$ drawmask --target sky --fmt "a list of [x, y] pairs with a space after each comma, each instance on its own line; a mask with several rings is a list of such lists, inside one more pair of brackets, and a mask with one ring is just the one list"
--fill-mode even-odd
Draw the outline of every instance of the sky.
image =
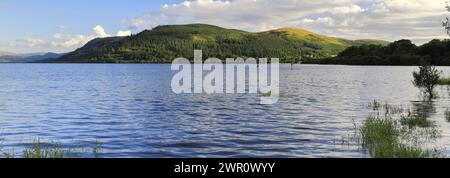
[[230, 28], [256, 32], [286, 27], [302, 28], [326, 35], [351, 39], [380, 39], [392, 41], [403, 39], [410, 39], [417, 44], [421, 44], [435, 38], [440, 39], [448, 38], [442, 26], [442, 22], [450, 13], [446, 9], [446, 0], [75, 0], [0, 0], [0, 51], [20, 53], [49, 52], [67, 52], [72, 51], [82, 46], [92, 39], [113, 36], [125, 36], [137, 33], [145, 29], [151, 29], [159, 25], [199, 23], [205, 23]]

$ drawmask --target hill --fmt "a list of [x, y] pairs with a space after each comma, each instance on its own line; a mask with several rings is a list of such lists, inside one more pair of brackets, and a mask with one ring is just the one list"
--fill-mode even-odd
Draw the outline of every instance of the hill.
[[37, 54], [33, 55], [25, 56], [21, 59], [20, 60], [19, 62], [33, 62], [43, 60], [49, 59], [53, 59], [61, 57], [61, 56], [65, 54], [54, 53], [48, 52], [50, 53]]
[[232, 29], [227, 29], [215, 26], [202, 24], [191, 24], [187, 25], [176, 25], [160, 26], [150, 30], [146, 30], [138, 34], [127, 37], [117, 37], [94, 39], [81, 48], [78, 49], [59, 58], [45, 61], [48, 62], [117, 63], [169, 63], [174, 59], [178, 57], [185, 57], [192, 60], [194, 49], [202, 49], [204, 57], [215, 57], [222, 59], [233, 57], [276, 57], [280, 58], [282, 62], [292, 62], [300, 60], [305, 61], [314, 61], [322, 58], [335, 56], [348, 47], [355, 45], [389, 43], [372, 40], [364, 40], [354, 41], [331, 37], [314, 33], [306, 30], [293, 28], [285, 28], [269, 31], [255, 33]]

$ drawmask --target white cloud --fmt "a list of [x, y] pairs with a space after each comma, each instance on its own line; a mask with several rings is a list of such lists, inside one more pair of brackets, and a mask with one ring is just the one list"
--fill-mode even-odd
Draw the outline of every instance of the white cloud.
[[[407, 38], [419, 43], [428, 41], [434, 38], [449, 38], [441, 25], [446, 16], [450, 16], [445, 7], [445, 0], [319, 0], [197, 0], [179, 1], [179, 3], [163, 4], [158, 10], [149, 12], [137, 18], [124, 20], [121, 22], [129, 25], [128, 29], [109, 34], [101, 25], [93, 27], [92, 32], [85, 34], [69, 33], [70, 29], [65, 26], [58, 26], [52, 39], [42, 40], [38, 38], [31, 38], [10, 42], [2, 42], [0, 46], [9, 49], [41, 50], [54, 49], [58, 51], [68, 51], [82, 46], [92, 39], [114, 36], [129, 36], [134, 31], [153, 28], [158, 25], [195, 23], [204, 23], [216, 25], [228, 28], [240, 29], [250, 31], [262, 31], [285, 27], [294, 27], [303, 28], [327, 35], [353, 39], [373, 38], [378, 39], [395, 40]], [[0, 0], [0, 9], [2, 4]]]
[[302, 20], [304, 24], [305, 22], [307, 24], [315, 22], [315, 20], [309, 18], [305, 18]]
[[445, 0], [336, 0], [332, 1], [326, 0], [237, 0], [230, 1], [217, 0], [191, 0], [173, 4], [165, 4], [159, 10], [145, 14], [141, 17], [126, 21], [130, 24], [130, 29], [141, 28], [152, 28], [158, 25], [196, 23], [205, 23], [251, 31], [261, 31], [284, 27], [294, 27], [307, 28], [311, 30], [329, 35], [354, 39], [363, 38], [375, 38], [393, 40], [408, 38], [421, 42], [434, 38], [445, 38], [445, 32], [441, 26], [441, 22], [448, 13], [445, 8]]
[[95, 26], [92, 30], [94, 31], [95, 35], [95, 37], [103, 38], [105, 37], [109, 37], [110, 35], [106, 33], [103, 27], [99, 25]]
[[361, 13], [367, 10], [362, 8], [358, 5], [353, 4], [349, 6], [346, 6], [336, 7], [331, 10], [332, 15], [333, 14], [356, 14]]
[[29, 38], [25, 39], [25, 41], [26, 42], [28, 46], [33, 47], [34, 47], [44, 44], [44, 41], [38, 38]]
[[151, 28], [158, 25], [173, 24], [198, 23], [206, 23], [213, 24], [230, 28], [235, 28], [253, 31], [260, 31], [275, 28], [299, 24], [298, 19], [306, 18], [309, 15], [327, 12], [342, 13], [357, 13], [364, 10], [358, 6], [353, 4], [356, 0], [337, 0], [333, 1], [325, 0], [317, 0], [313, 1], [305, 0], [238, 0], [231, 1], [215, 0], [194, 0], [192, 1], [186, 1], [176, 4], [165, 4], [159, 11], [146, 14], [139, 18], [130, 20], [130, 27], [136, 27]]
[[131, 30], [127, 30], [125, 31], [118, 31], [116, 35], [117, 36], [121, 37], [126, 36], [131, 36], [132, 32]]
[[318, 17], [320, 18], [316, 18], [318, 19], [314, 21], [318, 24], [321, 24], [325, 26], [331, 27], [334, 26], [335, 23], [333, 19], [329, 17]]
[[72, 48], [81, 46], [85, 44], [91, 40], [95, 38], [95, 36], [75, 35], [69, 35], [59, 34], [55, 34], [54, 37], [57, 40], [52, 42], [52, 45], [56, 47], [61, 47], [70, 49]]
[[28, 38], [20, 39], [14, 41], [6, 42], [8, 41], [0, 42], [0, 48], [1, 48], [6, 51], [16, 52], [19, 53], [23, 53], [22, 49], [23, 50], [27, 52], [35, 52], [40, 51], [38, 52], [47, 51], [51, 46], [49, 43], [42, 39], [33, 37]]
[[[92, 28], [92, 33], [94, 34], [86, 35], [76, 35], [64, 34], [58, 33], [53, 35], [53, 38], [56, 40], [51, 43], [52, 46], [57, 47], [61, 47], [63, 48], [70, 49], [83, 46], [83, 45], [92, 40], [96, 38], [100, 38], [111, 37], [111, 35], [107, 33], [103, 27], [99, 25], [96, 26]], [[127, 36], [131, 35], [131, 30], [126, 30], [128, 31], [118, 31], [116, 36]]]

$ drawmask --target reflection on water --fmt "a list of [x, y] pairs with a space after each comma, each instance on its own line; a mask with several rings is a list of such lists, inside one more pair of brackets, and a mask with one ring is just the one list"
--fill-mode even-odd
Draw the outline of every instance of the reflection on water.
[[[379, 67], [298, 65], [292, 71], [290, 65], [282, 66], [280, 77], [281, 93], [280, 101], [275, 105], [259, 105], [259, 95], [194, 95], [188, 94], [176, 95], [171, 92], [170, 83], [173, 74], [170, 70], [170, 65], [134, 65], [32, 64], [1, 64], [0, 69], [0, 137], [4, 139], [1, 145], [3, 149], [20, 150], [37, 137], [47, 140], [55, 140], [67, 146], [88, 145], [97, 139], [102, 141], [104, 156], [111, 157], [365, 157], [356, 145], [336, 145], [335, 141], [354, 128], [354, 122], [361, 123], [367, 118], [369, 111], [366, 104], [375, 99], [393, 104], [406, 105], [418, 100], [418, 92], [411, 83], [413, 67]], [[417, 103], [417, 110], [424, 110], [443, 132], [441, 145], [450, 147], [450, 125], [445, 120], [444, 114], [450, 103], [447, 87], [438, 88], [441, 97], [433, 102], [431, 109]], [[442, 68], [445, 74], [450, 73], [450, 68]]]

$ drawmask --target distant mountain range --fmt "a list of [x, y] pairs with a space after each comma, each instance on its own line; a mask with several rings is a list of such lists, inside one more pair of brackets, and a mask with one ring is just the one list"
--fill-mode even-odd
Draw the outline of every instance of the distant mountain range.
[[310, 60], [313, 61], [323, 58], [336, 56], [338, 53], [351, 46], [356, 46], [367, 44], [387, 45], [390, 42], [379, 40], [349, 40], [317, 34], [303, 29], [291, 28], [285, 28], [269, 31], [255, 33], [231, 29], [227, 29], [216, 26], [201, 24], [191, 24], [187, 25], [174, 25], [160, 26], [150, 30], [146, 30], [138, 34], [127, 37], [114, 37], [94, 39], [79, 49], [56, 58], [44, 60], [41, 62], [82, 63], [169, 63], [174, 59], [178, 57], [193, 58], [193, 49], [203, 49], [203, 58], [212, 57], [216, 57], [222, 59], [233, 57], [276, 57], [280, 58], [282, 62], [298, 62], [298, 60], [306, 61]]
[[12, 62], [17, 63], [34, 62], [44, 60], [54, 59], [60, 57], [65, 54], [51, 53], [40, 53], [20, 54], [16, 54], [16, 53], [0, 51], [0, 62], [6, 63], [5, 62], [11, 63]]

